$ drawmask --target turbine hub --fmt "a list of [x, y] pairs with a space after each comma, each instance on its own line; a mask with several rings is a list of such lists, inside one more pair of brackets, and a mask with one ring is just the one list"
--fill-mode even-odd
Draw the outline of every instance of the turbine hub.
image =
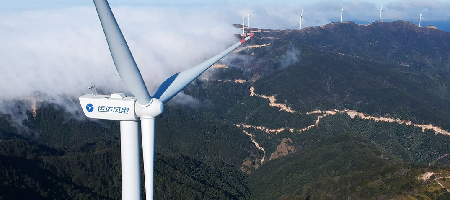
[[155, 98], [152, 98], [149, 104], [145, 105], [141, 105], [136, 102], [136, 107], [135, 105], [136, 111], [136, 115], [140, 118], [154, 118], [162, 113], [164, 109], [164, 107], [163, 103], [159, 100]]

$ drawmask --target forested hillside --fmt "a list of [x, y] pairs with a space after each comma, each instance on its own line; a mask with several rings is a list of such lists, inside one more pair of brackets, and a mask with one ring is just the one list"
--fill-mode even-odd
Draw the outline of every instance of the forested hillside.
[[[211, 70], [211, 75], [194, 81], [183, 91], [198, 101], [193, 107], [170, 102], [166, 105], [164, 114], [156, 119], [155, 198], [160, 199], [401, 199], [449, 199], [449, 179], [450, 107], [449, 73], [450, 61], [450, 33], [439, 30], [418, 27], [408, 22], [398, 21], [390, 23], [373, 23], [365, 26], [352, 23], [334, 23], [319, 27], [311, 27], [300, 30], [253, 30], [255, 37]], [[0, 199], [120, 199], [121, 178], [119, 128], [118, 122], [85, 119], [80, 112], [68, 112], [64, 107], [44, 101], [37, 104], [36, 114], [30, 110], [25, 113], [26, 119], [19, 124], [14, 124], [14, 116], [4, 112], [0, 117], [1, 144], [0, 149]], [[27, 107], [26, 100], [16, 101], [17, 111]]]

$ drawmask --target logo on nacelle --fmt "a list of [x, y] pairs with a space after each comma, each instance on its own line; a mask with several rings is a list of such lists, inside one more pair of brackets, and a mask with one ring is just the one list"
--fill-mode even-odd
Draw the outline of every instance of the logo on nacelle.
[[120, 107], [104, 106], [99, 106], [98, 108], [98, 112], [111, 112], [123, 114], [128, 114], [129, 110], [129, 108], [125, 107]]
[[91, 104], [87, 104], [86, 106], [86, 110], [89, 112], [93, 112], [94, 108], [95, 107]]

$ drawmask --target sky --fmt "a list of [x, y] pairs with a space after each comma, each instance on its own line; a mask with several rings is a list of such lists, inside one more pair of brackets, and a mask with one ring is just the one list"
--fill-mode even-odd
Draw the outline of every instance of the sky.
[[[202, 7], [206, 9], [212, 9], [223, 8], [227, 11], [244, 15], [250, 13], [255, 21], [255, 26], [262, 26], [259, 28], [280, 28], [278, 29], [293, 28], [298, 20], [296, 16], [300, 15], [301, 9], [304, 9], [304, 25], [315, 26], [321, 23], [340, 20], [340, 7], [343, 6], [344, 10], [344, 20], [371, 22], [379, 19], [379, 8], [383, 3], [383, 10], [382, 17], [387, 21], [399, 20], [418, 21], [420, 12], [424, 11], [424, 20], [428, 22], [437, 21], [450, 21], [450, 0], [349, 0], [347, 1], [337, 0], [246, 0], [179, 0], [109, 0], [112, 7], [119, 7], [123, 6], [136, 8], [151, 7], [157, 7], [179, 9], [193, 9]], [[0, 3], [0, 10], [7, 11], [49, 9], [63, 9], [69, 7], [83, 6], [92, 7], [92, 0], [2, 0]], [[290, 22], [290, 24], [283, 23], [278, 26], [275, 26], [277, 18], [285, 20]], [[239, 18], [236, 23], [240, 22]]]
[[[189, 6], [212, 5], [228, 5], [232, 4], [239, 5], [274, 4], [286, 4], [290, 5], [307, 4], [312, 4], [321, 2], [325, 1], [317, 0], [304, 0], [300, 1], [296, 0], [248, 0], [244, 1], [240, 0], [211, 0], [207, 1], [203, 0], [139, 0], [110, 0], [109, 2], [112, 4], [122, 5], [145, 6]], [[63, 0], [65, 1], [57, 0], [38, 0], [40, 1], [32, 0], [2, 0], [0, 6], [11, 7], [32, 7], [73, 6], [87, 6], [92, 2], [88, 0]], [[386, 4], [400, 2], [409, 2], [412, 0], [358, 0], [342, 1], [332, 0], [328, 2], [336, 2], [341, 3], [345, 5], [346, 3], [363, 2], [372, 3], [377, 5], [382, 4]], [[441, 0], [442, 3], [446, 1]]]
[[[251, 14], [250, 27], [274, 29], [298, 29], [300, 12], [304, 10], [303, 27], [316, 26], [339, 21], [341, 4], [344, 9], [344, 21], [353, 20], [370, 23], [379, 19], [380, 2], [383, 2], [382, 19], [386, 21], [405, 20], [418, 23], [420, 11], [424, 13], [424, 23], [438, 22], [443, 25], [450, 23], [450, 1], [429, 0], [425, 1], [408, 0], [398, 1], [367, 1], [355, 0], [345, 1], [287, 0], [283, 1], [267, 0], [250, 0], [246, 1], [228, 0], [202, 1], [196, 0], [110, 0], [110, 4], [151, 94], [155, 92], [160, 83], [173, 74], [193, 66], [213, 56], [237, 42], [234, 34], [242, 32], [230, 25], [242, 23], [242, 17]], [[66, 104], [64, 98], [71, 97], [75, 98], [90, 92], [86, 89], [92, 84], [105, 91], [128, 92], [117, 73], [113, 64], [94, 5], [91, 0], [0, 0], [0, 94], [0, 112], [9, 112], [11, 105], [4, 102], [12, 100], [33, 97], [38, 93], [45, 94], [45, 100]], [[224, 61], [232, 59], [236, 55], [230, 54]]]

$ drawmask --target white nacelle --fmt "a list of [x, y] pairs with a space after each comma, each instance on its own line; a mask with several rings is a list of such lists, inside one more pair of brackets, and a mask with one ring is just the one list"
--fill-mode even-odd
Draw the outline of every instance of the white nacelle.
[[127, 97], [121, 93], [117, 93], [110, 95], [97, 95], [87, 94], [80, 97], [79, 98], [81, 106], [86, 116], [90, 118], [100, 119], [115, 120], [127, 121], [134, 120], [138, 119], [135, 112], [135, 105], [136, 99], [133, 97]]

